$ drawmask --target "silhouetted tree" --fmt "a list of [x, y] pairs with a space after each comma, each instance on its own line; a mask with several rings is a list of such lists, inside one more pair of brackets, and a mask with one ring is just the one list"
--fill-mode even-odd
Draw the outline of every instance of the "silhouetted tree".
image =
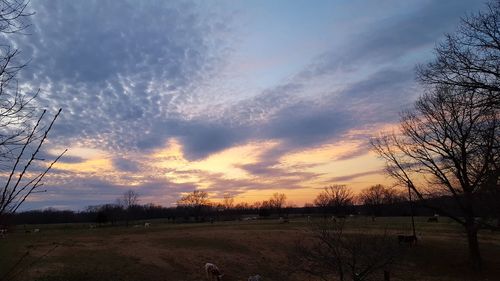
[[[446, 40], [435, 47], [436, 59], [427, 65], [419, 66], [417, 72], [419, 81], [429, 90], [416, 104], [415, 109], [404, 114], [401, 123], [402, 136], [392, 135], [383, 137], [374, 142], [374, 146], [380, 155], [388, 161], [387, 169], [388, 173], [410, 188], [421, 199], [437, 194], [443, 194], [451, 196], [460, 212], [459, 216], [448, 212], [437, 206], [433, 206], [462, 225], [467, 235], [470, 260], [475, 268], [480, 268], [481, 262], [477, 233], [481, 227], [490, 227], [485, 221], [476, 219], [478, 203], [486, 204], [489, 200], [480, 199], [485, 192], [497, 197], [495, 209], [500, 212], [499, 184], [500, 170], [499, 134], [498, 130], [500, 101], [500, 1], [490, 1], [486, 10], [463, 18], [457, 32], [446, 35]], [[416, 175], [426, 176], [424, 183], [415, 181]]]
[[381, 212], [382, 206], [396, 203], [402, 201], [402, 196], [396, 192], [393, 188], [389, 188], [379, 184], [370, 187], [362, 190], [358, 196], [358, 201], [364, 205], [369, 211], [372, 216], [380, 216]]
[[281, 217], [282, 210], [285, 205], [286, 201], [286, 195], [283, 193], [274, 193], [270, 199], [269, 199], [268, 203], [271, 209], [274, 209]]
[[177, 206], [182, 208], [186, 208], [192, 210], [195, 218], [198, 221], [202, 213], [204, 208], [208, 207], [210, 205], [210, 201], [208, 197], [208, 193], [206, 191], [198, 190], [194, 190], [193, 192], [183, 195], [177, 202]]
[[476, 208], [478, 197], [485, 185], [490, 179], [491, 171], [496, 169], [500, 160], [499, 145], [499, 110], [491, 103], [483, 103], [483, 97], [475, 91], [446, 86], [435, 88], [423, 95], [415, 104], [415, 108], [403, 114], [401, 119], [400, 132], [380, 137], [372, 142], [377, 153], [386, 160], [386, 172], [409, 189], [421, 200], [438, 195], [447, 195], [453, 197], [460, 215], [453, 214], [438, 206], [431, 206], [442, 214], [446, 215], [462, 225], [467, 235], [470, 259], [475, 268], [480, 268], [481, 262], [477, 233], [480, 228], [488, 225], [483, 220], [477, 220]]
[[122, 207], [125, 213], [125, 221], [127, 226], [128, 226], [132, 209], [132, 207], [133, 207], [139, 204], [139, 194], [136, 192], [132, 190], [128, 190], [123, 193], [121, 197], [117, 199], [117, 204]]
[[139, 204], [139, 194], [136, 192], [132, 190], [128, 190], [124, 192], [121, 197], [117, 199], [117, 203], [125, 209], [128, 209], [133, 206]]
[[[446, 85], [451, 86], [456, 89], [453, 93], [472, 91], [477, 93], [475, 104], [482, 107], [485, 103], [498, 110], [500, 105], [500, 0], [491, 0], [485, 10], [463, 18], [456, 32], [446, 35], [445, 41], [437, 45], [435, 49], [436, 59], [428, 64], [419, 66], [417, 72], [419, 80], [425, 84], [441, 86]], [[500, 226], [500, 167], [496, 166], [489, 171], [489, 180], [484, 183], [484, 192], [496, 200], [493, 207], [497, 213], [497, 226]]]
[[450, 86], [459, 92], [466, 91], [472, 91], [477, 92], [477, 98], [481, 102], [492, 103], [497, 109], [500, 105], [500, 1], [496, 0], [489, 2], [486, 10], [463, 18], [456, 32], [446, 35], [445, 41], [437, 45], [435, 49], [436, 59], [428, 64], [419, 66], [417, 71], [419, 80], [428, 85], [441, 86]]
[[321, 209], [325, 216], [328, 212], [337, 214], [341, 213], [345, 213], [349, 207], [353, 205], [354, 196], [352, 192], [348, 188], [346, 185], [331, 185], [324, 188], [317, 196], [314, 201], [314, 205]]
[[232, 209], [234, 205], [234, 196], [228, 193], [225, 193], [224, 195], [222, 204], [225, 209]]
[[2, 0], [0, 4], [0, 52], [0, 166], [3, 171], [7, 171], [0, 187], [0, 224], [5, 215], [14, 213], [33, 192], [44, 192], [37, 189], [43, 185], [43, 180], [47, 173], [58, 160], [64, 152], [51, 161], [37, 157], [50, 131], [61, 110], [60, 108], [53, 118], [48, 117], [45, 110], [41, 110], [33, 102], [39, 92], [28, 94], [18, 87], [17, 74], [27, 65], [16, 61], [20, 52], [9, 42], [9, 37], [21, 32], [28, 27], [28, 17], [34, 14], [26, 11], [29, 1], [19, 0]]

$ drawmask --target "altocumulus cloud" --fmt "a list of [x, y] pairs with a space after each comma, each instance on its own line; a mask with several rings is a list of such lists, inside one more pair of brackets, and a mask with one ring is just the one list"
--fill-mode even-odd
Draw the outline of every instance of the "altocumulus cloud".
[[[229, 10], [218, 10], [189, 1], [87, 1], [32, 1], [32, 8], [35, 12], [29, 36], [11, 38], [31, 63], [19, 79], [25, 89], [42, 88], [39, 105], [53, 109], [61, 107], [65, 110], [53, 132], [51, 142], [59, 146], [81, 145], [109, 151], [113, 168], [124, 173], [140, 173], [149, 168], [147, 159], [135, 159], [139, 153], [147, 153], [156, 148], [163, 147], [168, 139], [175, 138], [181, 142], [187, 160], [197, 160], [239, 144], [272, 139], [280, 143], [260, 158], [258, 163], [239, 167], [253, 175], [272, 178], [281, 177], [281, 185], [299, 188], [302, 180], [312, 179], [319, 174], [297, 172], [289, 173], [276, 167], [281, 156], [289, 152], [340, 140], [353, 130], [396, 121], [402, 106], [410, 104], [419, 91], [413, 81], [413, 69], [415, 64], [428, 56], [433, 46], [445, 32], [451, 32], [465, 11], [478, 9], [480, 3], [468, 1], [424, 1], [402, 14], [396, 13], [377, 18], [317, 55], [310, 63], [294, 70], [292, 75], [276, 82], [274, 86], [262, 89], [258, 95], [233, 100], [216, 108], [201, 104], [202, 110], [190, 112], [191, 105], [202, 102], [197, 95], [203, 95], [207, 81], [220, 81], [223, 72], [241, 34], [232, 29], [236, 15]], [[97, 192], [100, 185], [113, 194], [125, 188], [120, 181], [89, 174], [66, 176], [56, 171], [54, 179], [58, 186], [76, 185], [75, 193], [87, 187]], [[222, 175], [192, 171], [214, 182], [209, 188], [215, 191], [227, 190], [262, 189], [267, 187], [250, 181], [225, 179]], [[148, 194], [160, 194], [167, 187], [174, 192], [182, 192], [197, 187], [196, 181], [181, 185], [153, 177], [137, 183]], [[344, 159], [361, 155], [369, 149], [365, 143], [355, 152], [344, 155]], [[67, 158], [66, 163], [80, 163], [85, 159]], [[221, 95], [232, 95], [221, 90]], [[274, 42], [256, 42], [261, 45]]]
[[[189, 99], [190, 91], [210, 76], [220, 62], [219, 58], [224, 51], [219, 39], [224, 29], [216, 20], [200, 14], [198, 8], [189, 2], [176, 3], [161, 1], [123, 1], [118, 5], [116, 1], [34, 1], [32, 9], [36, 11], [30, 31], [32, 35], [18, 38], [16, 43], [27, 58], [33, 58], [29, 67], [19, 81], [26, 82], [25, 87], [43, 89], [39, 101], [41, 105], [53, 108], [62, 107], [65, 111], [54, 132], [58, 142], [68, 144], [84, 142], [112, 150], [126, 149], [139, 146], [141, 135], [157, 128], [154, 122], [177, 119], [176, 110], [180, 104]], [[164, 139], [158, 139], [156, 145], [163, 144]]]
[[[237, 144], [257, 139], [280, 139], [291, 150], [319, 144], [341, 136], [349, 130], [372, 123], [394, 121], [398, 115], [393, 109], [409, 103], [414, 98], [413, 71], [414, 61], [400, 59], [410, 57], [421, 48], [429, 50], [442, 34], [455, 24], [467, 6], [465, 0], [453, 5], [448, 2], [426, 2], [419, 8], [403, 16], [394, 15], [354, 34], [361, 37], [348, 38], [343, 47], [330, 50], [322, 54], [286, 82], [265, 90], [258, 96], [225, 105], [221, 109], [207, 108], [207, 112], [187, 117], [181, 109], [197, 100], [192, 93], [206, 81], [214, 77], [223, 66], [229, 43], [224, 41], [236, 40], [237, 36], [221, 23], [231, 24], [225, 16], [203, 11], [192, 2], [126, 1], [117, 6], [115, 1], [35, 1], [33, 7], [37, 14], [34, 18], [32, 34], [16, 42], [27, 56], [34, 59], [21, 81], [27, 81], [30, 87], [43, 89], [41, 104], [55, 108], [62, 107], [65, 111], [54, 133], [59, 143], [70, 144], [77, 142], [116, 151], [133, 149], [146, 150], [163, 146], [168, 138], [176, 137], [183, 143], [186, 156], [190, 159], [199, 159]], [[339, 72], [345, 81], [342, 87], [332, 86], [339, 84]]]

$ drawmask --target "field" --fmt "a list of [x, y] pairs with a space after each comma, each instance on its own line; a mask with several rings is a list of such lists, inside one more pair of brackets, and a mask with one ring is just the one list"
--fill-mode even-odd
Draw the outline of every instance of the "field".
[[[288, 223], [283, 224], [276, 220], [222, 222], [197, 224], [170, 224], [163, 221], [151, 221], [151, 227], [106, 227], [90, 229], [88, 224], [78, 224], [25, 226], [30, 229], [39, 228], [40, 233], [25, 233], [23, 226], [18, 226], [16, 230], [0, 241], [0, 281], [8, 271], [7, 280], [184, 280], [205, 280], [203, 266], [207, 262], [214, 262], [225, 272], [224, 280], [245, 280], [251, 275], [259, 273], [266, 280], [312, 280], [296, 276], [288, 277], [288, 255], [297, 240], [307, 234], [307, 223], [305, 219], [293, 219]], [[458, 225], [441, 218], [439, 223], [427, 223], [424, 218], [417, 218], [417, 232], [420, 239], [418, 245], [407, 249], [404, 257], [393, 267], [392, 280], [496, 280], [500, 274], [500, 234], [485, 231], [480, 235], [481, 249], [486, 264], [482, 274], [475, 274], [468, 269], [465, 239]], [[399, 233], [409, 233], [409, 218], [378, 218], [374, 223], [368, 217], [348, 218], [346, 229], [350, 232], [376, 233], [386, 231], [395, 237]]]

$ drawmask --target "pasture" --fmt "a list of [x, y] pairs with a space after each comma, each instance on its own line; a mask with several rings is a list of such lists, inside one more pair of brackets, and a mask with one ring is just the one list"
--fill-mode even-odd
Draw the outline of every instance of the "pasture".
[[[26, 229], [40, 228], [40, 233], [26, 233], [22, 225], [0, 240], [0, 279], [10, 270], [7, 280], [108, 280], [159, 280], [192, 281], [205, 280], [203, 265], [207, 262], [214, 262], [225, 273], [223, 280], [231, 281], [246, 280], [250, 275], [259, 274], [266, 280], [311, 280], [296, 275], [290, 276], [289, 254], [297, 240], [307, 234], [308, 224], [305, 219], [291, 219], [290, 223], [281, 223], [277, 220], [240, 221], [191, 224], [174, 224], [151, 220], [150, 228], [117, 226], [111, 227], [89, 228], [89, 224], [31, 225]], [[500, 274], [500, 234], [483, 231], [480, 236], [482, 254], [485, 261], [485, 268], [482, 274], [475, 274], [467, 268], [467, 248], [461, 227], [443, 218], [436, 223], [428, 223], [425, 218], [417, 218], [418, 245], [407, 249], [404, 256], [393, 266], [391, 280], [496, 280]], [[378, 218], [373, 222], [369, 217], [347, 218], [346, 231], [353, 233], [387, 233], [396, 239], [397, 234], [410, 234], [409, 218]]]

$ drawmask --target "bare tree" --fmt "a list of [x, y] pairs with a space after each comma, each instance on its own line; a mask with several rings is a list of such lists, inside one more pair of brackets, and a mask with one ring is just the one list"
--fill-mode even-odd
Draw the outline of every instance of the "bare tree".
[[319, 277], [323, 280], [338, 280], [342, 281], [349, 280], [357, 281], [368, 280], [378, 280], [372, 278], [376, 275], [382, 276], [385, 271], [389, 271], [391, 266], [399, 255], [399, 250], [395, 242], [384, 231], [384, 234], [366, 233], [361, 234], [357, 233], [347, 233], [345, 226], [345, 221], [341, 221], [322, 220], [311, 225], [306, 237], [297, 243], [296, 248], [290, 259], [292, 272], [304, 272], [307, 274]]
[[27, 12], [28, 1], [20, 0], [1, 0], [0, 5], [0, 61], [0, 169], [4, 171], [6, 176], [2, 178], [3, 182], [0, 186], [0, 221], [8, 214], [16, 212], [29, 196], [35, 192], [44, 192], [37, 189], [43, 185], [43, 179], [52, 167], [64, 153], [65, 151], [58, 156], [52, 161], [38, 157], [49, 132], [60, 113], [61, 109], [51, 118], [45, 110], [41, 111], [33, 102], [39, 92], [29, 94], [24, 92], [18, 87], [17, 75], [27, 64], [17, 62], [19, 51], [11, 46], [9, 37], [21, 32], [29, 26], [28, 19], [33, 13]]
[[358, 196], [360, 204], [361, 203], [370, 210], [372, 216], [377, 216], [381, 215], [381, 207], [386, 204], [392, 204], [401, 201], [402, 196], [392, 188], [385, 187], [384, 185], [378, 184], [362, 190]]
[[125, 217], [126, 226], [130, 225], [129, 224], [131, 212], [132, 207], [137, 206], [139, 202], [139, 194], [136, 192], [132, 190], [126, 190], [122, 195], [122, 196], [117, 199], [117, 205], [123, 208]]
[[22, 31], [29, 27], [28, 18], [35, 13], [27, 11], [29, 1], [23, 0], [2, 0], [0, 4], [0, 33], [8, 34], [9, 33], [17, 33]]
[[128, 190], [124, 192], [121, 197], [117, 199], [117, 203], [121, 206], [126, 210], [133, 206], [138, 205], [139, 201], [139, 194], [136, 192], [132, 190]]
[[436, 59], [428, 64], [419, 66], [417, 71], [419, 80], [429, 85], [446, 85], [454, 87], [459, 87], [463, 90], [470, 90], [477, 91], [479, 97], [484, 98], [484, 102], [493, 102], [497, 109], [500, 105], [500, 70], [499, 66], [500, 60], [500, 1], [495, 0], [488, 3], [486, 11], [464, 17], [457, 31], [451, 34], [447, 34], [445, 41], [439, 44], [435, 49]]
[[348, 207], [353, 206], [354, 196], [351, 190], [345, 185], [331, 185], [324, 188], [324, 190], [320, 192], [314, 200], [314, 204], [318, 207], [322, 209], [325, 215], [328, 212], [339, 213], [346, 212]]
[[283, 193], [274, 193], [270, 199], [269, 199], [268, 203], [271, 208], [276, 210], [281, 217], [282, 210], [285, 205], [286, 201], [286, 195]]
[[224, 195], [222, 204], [225, 209], [228, 210], [233, 208], [234, 206], [234, 196], [229, 193], [225, 193]]
[[[446, 39], [435, 48], [436, 59], [425, 65], [418, 66], [417, 71], [419, 80], [425, 84], [435, 86], [446, 85], [461, 89], [455, 92], [472, 91], [477, 92], [476, 105], [481, 107], [485, 103], [490, 103], [497, 111], [500, 105], [500, 0], [490, 0], [485, 10], [463, 18], [456, 32], [446, 35]], [[500, 185], [499, 181], [500, 175], [500, 167], [496, 167], [490, 170], [489, 180], [483, 184], [486, 191], [496, 202], [494, 207], [497, 213], [497, 226], [500, 227]]]
[[198, 190], [194, 190], [193, 192], [183, 195], [177, 202], [178, 205], [183, 206], [195, 207], [200, 206], [207, 205], [211, 204], [208, 198], [208, 194], [206, 191]]
[[202, 190], [194, 190], [193, 192], [183, 195], [177, 202], [177, 206], [187, 208], [194, 212], [194, 216], [197, 221], [202, 213], [204, 208], [208, 207], [211, 203], [209, 199], [209, 196], [207, 192]]
[[425, 202], [425, 199], [438, 195], [446, 195], [452, 197], [460, 214], [455, 214], [438, 206], [429, 206], [448, 216], [463, 226], [467, 236], [470, 260], [474, 268], [480, 268], [481, 262], [477, 233], [481, 227], [490, 227], [485, 221], [475, 219], [479, 216], [476, 211], [478, 197], [491, 177], [492, 171], [496, 171], [500, 160], [499, 145], [499, 110], [494, 104], [482, 102], [483, 96], [476, 91], [446, 86], [434, 88], [416, 101], [414, 109], [402, 114], [399, 134], [393, 133], [373, 140], [372, 144], [380, 156], [386, 160], [386, 172], [404, 186], [408, 186], [419, 199]]

